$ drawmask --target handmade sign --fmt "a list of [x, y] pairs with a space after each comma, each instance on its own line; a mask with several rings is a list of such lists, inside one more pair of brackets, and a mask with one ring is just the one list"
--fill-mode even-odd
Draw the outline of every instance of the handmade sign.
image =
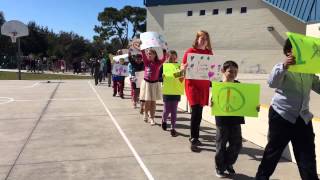
[[174, 74], [180, 71], [180, 64], [176, 63], [164, 63], [163, 66], [163, 76], [164, 74], [163, 80], [163, 84], [162, 93], [165, 95], [183, 95], [184, 93], [184, 82], [183, 78], [175, 78], [175, 76]]
[[220, 68], [221, 70], [221, 65], [216, 61], [215, 56], [211, 55], [200, 54], [196, 54], [190, 53], [188, 56], [187, 61], [188, 65], [186, 71], [186, 79], [191, 79], [206, 80], [215, 81], [220, 79], [221, 75]]
[[132, 55], [142, 54], [141, 53], [140, 49], [141, 41], [140, 39], [134, 39], [130, 42], [129, 47], [130, 45], [129, 51], [131, 54]]
[[236, 83], [218, 82], [212, 82], [212, 98], [213, 100], [212, 115], [219, 116], [241, 116], [258, 117], [257, 107], [260, 103], [260, 85], [258, 84]]
[[128, 66], [119, 64], [113, 64], [112, 70], [112, 74], [115, 75], [122, 76], [126, 76], [130, 75], [128, 73]]
[[168, 49], [167, 47], [167, 43], [162, 35], [161, 35], [156, 32], [147, 32], [140, 34], [140, 38], [142, 43], [140, 47], [141, 50], [145, 49], [150, 48], [158, 47], [164, 49]]
[[129, 62], [128, 54], [124, 54], [122, 55], [114, 56], [113, 58], [114, 62], [120, 62], [118, 61], [122, 58], [126, 61], [124, 62]]
[[289, 67], [289, 71], [293, 72], [308, 73], [313, 74], [320, 73], [320, 39], [318, 38], [305, 36], [305, 35], [288, 32], [287, 34], [289, 38], [292, 45], [293, 51], [293, 55], [295, 56], [296, 64]]

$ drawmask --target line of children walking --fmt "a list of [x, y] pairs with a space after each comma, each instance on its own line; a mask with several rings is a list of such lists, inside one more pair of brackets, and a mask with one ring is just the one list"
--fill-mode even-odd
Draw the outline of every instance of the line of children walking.
[[[302, 179], [307, 179], [318, 180], [316, 165], [314, 135], [312, 124], [312, 115], [309, 111], [310, 90], [320, 93], [320, 79], [315, 75], [287, 72], [288, 67], [295, 64], [295, 59], [292, 54], [292, 47], [288, 39], [284, 47], [284, 53], [287, 57], [284, 63], [277, 64], [272, 71], [268, 82], [271, 88], [276, 88], [276, 94], [273, 99], [269, 112], [269, 124], [268, 143], [265, 149], [262, 161], [259, 167], [256, 175], [256, 179], [268, 180], [274, 171], [284, 149], [290, 140], [292, 143], [300, 174]], [[226, 170], [230, 176], [236, 173], [233, 167], [237, 159], [242, 147], [242, 141], [241, 124], [245, 123], [244, 117], [238, 116], [216, 116], [216, 153], [214, 159], [216, 172], [216, 176], [220, 178], [227, 177]], [[153, 48], [146, 51], [142, 49], [142, 58], [144, 65], [144, 78], [141, 84], [140, 99], [145, 101], [143, 120], [153, 125], [155, 124], [154, 116], [155, 114], [155, 102], [161, 98], [159, 78], [160, 68], [165, 61], [167, 56], [165, 49], [163, 52], [163, 57], [160, 61], [157, 54]], [[203, 107], [209, 104], [209, 91], [211, 83], [207, 80], [195, 80], [185, 79], [185, 89], [186, 95], [191, 107], [190, 137], [191, 151], [195, 152], [199, 152], [201, 144], [199, 137], [200, 124], [202, 119], [202, 115]], [[192, 47], [185, 52], [180, 70], [185, 71], [188, 66], [187, 59], [189, 53], [205, 54], [212, 55], [213, 53], [210, 41], [210, 35], [205, 31], [200, 31], [197, 34]], [[172, 137], [177, 135], [175, 128], [176, 121], [177, 105], [181, 96], [175, 96], [163, 95], [164, 107], [161, 126], [163, 130], [167, 130], [167, 119], [170, 112], [172, 129], [170, 130]], [[236, 80], [239, 67], [234, 61], [226, 61], [223, 65], [221, 70], [223, 77], [222, 82], [226, 82], [241, 83]], [[169, 63], [176, 63], [177, 55], [176, 51], [170, 51], [169, 59]], [[133, 103], [137, 102], [135, 93], [133, 93]], [[298, 86], [295, 84], [301, 84], [304, 86]]]

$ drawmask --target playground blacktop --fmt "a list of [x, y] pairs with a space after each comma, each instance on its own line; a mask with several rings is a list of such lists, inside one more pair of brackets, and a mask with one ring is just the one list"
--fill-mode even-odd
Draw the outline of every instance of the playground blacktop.
[[[152, 126], [144, 122], [137, 109], [132, 108], [129, 88], [125, 87], [125, 100], [118, 97], [112, 97], [112, 89], [105, 84], [94, 86], [93, 80], [64, 80], [48, 82], [44, 81], [0, 81], [0, 180], [101, 180], [118, 179], [122, 180], [135, 179], [162, 179], [166, 180], [177, 179], [181, 180], [210, 179], [220, 179], [215, 176], [214, 164], [215, 144], [215, 126], [204, 121], [201, 125], [200, 139], [203, 143], [200, 153], [190, 152], [189, 135], [190, 114], [179, 110], [177, 125], [178, 137], [171, 137], [169, 131], [163, 131], [160, 126], [163, 105], [158, 102], [156, 116], [157, 126]], [[250, 180], [254, 177], [263, 153], [263, 149], [245, 140], [244, 146], [235, 165], [236, 175], [226, 179]], [[300, 179], [296, 164], [282, 159], [271, 179], [290, 180]]]

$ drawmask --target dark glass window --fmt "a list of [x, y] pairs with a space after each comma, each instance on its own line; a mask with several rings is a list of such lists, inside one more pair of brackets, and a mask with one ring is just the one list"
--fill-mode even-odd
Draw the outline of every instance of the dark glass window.
[[193, 12], [192, 11], [188, 11], [187, 14], [187, 16], [192, 16], [193, 14]]
[[226, 14], [232, 14], [232, 10], [234, 9], [231, 8], [227, 8], [226, 10]]
[[219, 13], [219, 9], [214, 9], [212, 13], [214, 15], [218, 15]]
[[247, 13], [247, 7], [241, 7], [240, 13]]
[[204, 16], [205, 14], [205, 10], [200, 10], [200, 16]]

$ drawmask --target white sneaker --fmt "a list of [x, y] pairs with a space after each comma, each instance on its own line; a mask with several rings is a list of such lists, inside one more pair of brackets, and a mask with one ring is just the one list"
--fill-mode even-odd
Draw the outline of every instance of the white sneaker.
[[156, 124], [153, 118], [150, 118], [150, 123], [152, 126], [156, 125]]

